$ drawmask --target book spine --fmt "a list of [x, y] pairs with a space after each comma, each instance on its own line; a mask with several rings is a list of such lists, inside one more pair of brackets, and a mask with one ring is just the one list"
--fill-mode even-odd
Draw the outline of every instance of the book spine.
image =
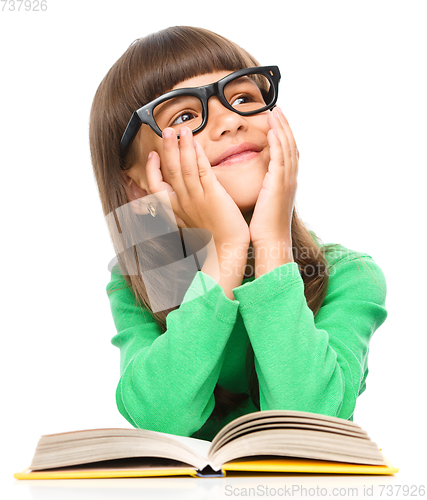
[[209, 465], [208, 465], [201, 470], [198, 470], [196, 474], [197, 477], [209, 478], [216, 477], [225, 477], [225, 473], [222, 469], [216, 470], [215, 470]]

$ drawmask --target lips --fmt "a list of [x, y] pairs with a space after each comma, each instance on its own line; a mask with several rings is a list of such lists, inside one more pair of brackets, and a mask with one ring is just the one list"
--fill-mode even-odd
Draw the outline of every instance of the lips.
[[211, 163], [212, 168], [213, 167], [217, 166], [235, 156], [253, 152], [258, 153], [264, 148], [252, 143], [246, 142], [231, 147], [225, 151]]

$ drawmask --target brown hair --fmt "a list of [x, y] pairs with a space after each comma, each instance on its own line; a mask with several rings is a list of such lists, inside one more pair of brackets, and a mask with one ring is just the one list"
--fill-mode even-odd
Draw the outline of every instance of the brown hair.
[[[115, 210], [129, 205], [124, 180], [120, 167], [119, 146], [121, 137], [133, 112], [182, 81], [198, 75], [223, 70], [232, 71], [260, 64], [238, 45], [219, 35], [205, 29], [176, 25], [135, 41], [110, 69], [98, 88], [92, 104], [90, 119], [90, 145], [92, 162], [104, 214], [115, 217], [107, 220], [121, 273], [141, 306], [149, 310], [164, 334], [166, 330], [166, 316], [180, 306], [155, 312], [151, 309], [146, 286], [140, 272], [175, 262], [178, 255], [184, 246], [167, 244], [167, 238], [155, 238], [140, 242], [137, 235], [149, 233], [150, 215], [139, 215], [130, 210], [124, 210], [119, 218]], [[304, 284], [304, 292], [308, 306], [315, 316], [320, 308], [326, 294], [328, 282], [328, 265], [324, 255], [330, 247], [320, 246], [314, 239], [299, 217], [295, 208], [292, 217], [291, 225], [294, 260], [298, 265]], [[215, 389], [215, 407], [212, 415], [220, 419], [237, 407], [248, 398], [248, 394], [235, 394], [217, 385]], [[247, 360], [250, 394], [255, 404], [259, 409], [259, 387], [254, 365], [253, 350], [249, 343]], [[177, 298], [182, 277], [172, 271], [158, 285], [155, 293], [161, 295], [161, 291], [173, 289]], [[131, 145], [126, 158], [125, 168], [130, 167], [136, 154]], [[183, 240], [182, 230], [173, 232]], [[318, 272], [305, 272], [308, 266]], [[205, 247], [200, 239], [198, 250]], [[122, 231], [125, 225], [128, 231]]]

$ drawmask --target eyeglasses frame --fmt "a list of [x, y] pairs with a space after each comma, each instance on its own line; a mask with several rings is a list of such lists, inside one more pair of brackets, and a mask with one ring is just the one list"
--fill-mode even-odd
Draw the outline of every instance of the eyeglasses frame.
[[[245, 68], [231, 73], [218, 81], [201, 87], [191, 87], [172, 90], [165, 93], [151, 101], [134, 112], [125, 130], [120, 142], [120, 147], [121, 159], [123, 159], [126, 152], [139, 130], [142, 124], [146, 124], [160, 137], [162, 137], [162, 131], [158, 126], [153, 116], [153, 112], [154, 108], [163, 102], [173, 97], [184, 95], [188, 95], [198, 97], [202, 103], [203, 117], [202, 124], [193, 131], [193, 135], [199, 132], [206, 126], [208, 119], [208, 100], [215, 95], [226, 108], [242, 116], [249, 116], [273, 109], [276, 104], [278, 96], [278, 87], [281, 76], [278, 66], [259, 66], [255, 67]], [[240, 77], [257, 73], [261, 73], [266, 76], [272, 85], [269, 92], [273, 91], [273, 98], [270, 103], [263, 107], [256, 110], [243, 112], [232, 107], [225, 98], [224, 91], [225, 86], [231, 81]]]

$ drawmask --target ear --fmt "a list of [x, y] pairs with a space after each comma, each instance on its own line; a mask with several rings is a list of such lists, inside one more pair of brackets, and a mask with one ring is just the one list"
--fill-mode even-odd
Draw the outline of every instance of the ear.
[[123, 174], [126, 183], [125, 188], [127, 196], [129, 202], [133, 212], [137, 214], [148, 214], [148, 203], [144, 203], [141, 199], [148, 195], [148, 191], [137, 184], [132, 178], [125, 174]]
[[[149, 213], [148, 206], [150, 198], [144, 200], [149, 194], [147, 190], [140, 186], [128, 175], [123, 173], [125, 181], [125, 188], [128, 200], [128, 201], [133, 212], [137, 214], [144, 215]], [[179, 217], [169, 208], [165, 206], [164, 208], [171, 222], [181, 228], [187, 228], [187, 227], [183, 220]]]

